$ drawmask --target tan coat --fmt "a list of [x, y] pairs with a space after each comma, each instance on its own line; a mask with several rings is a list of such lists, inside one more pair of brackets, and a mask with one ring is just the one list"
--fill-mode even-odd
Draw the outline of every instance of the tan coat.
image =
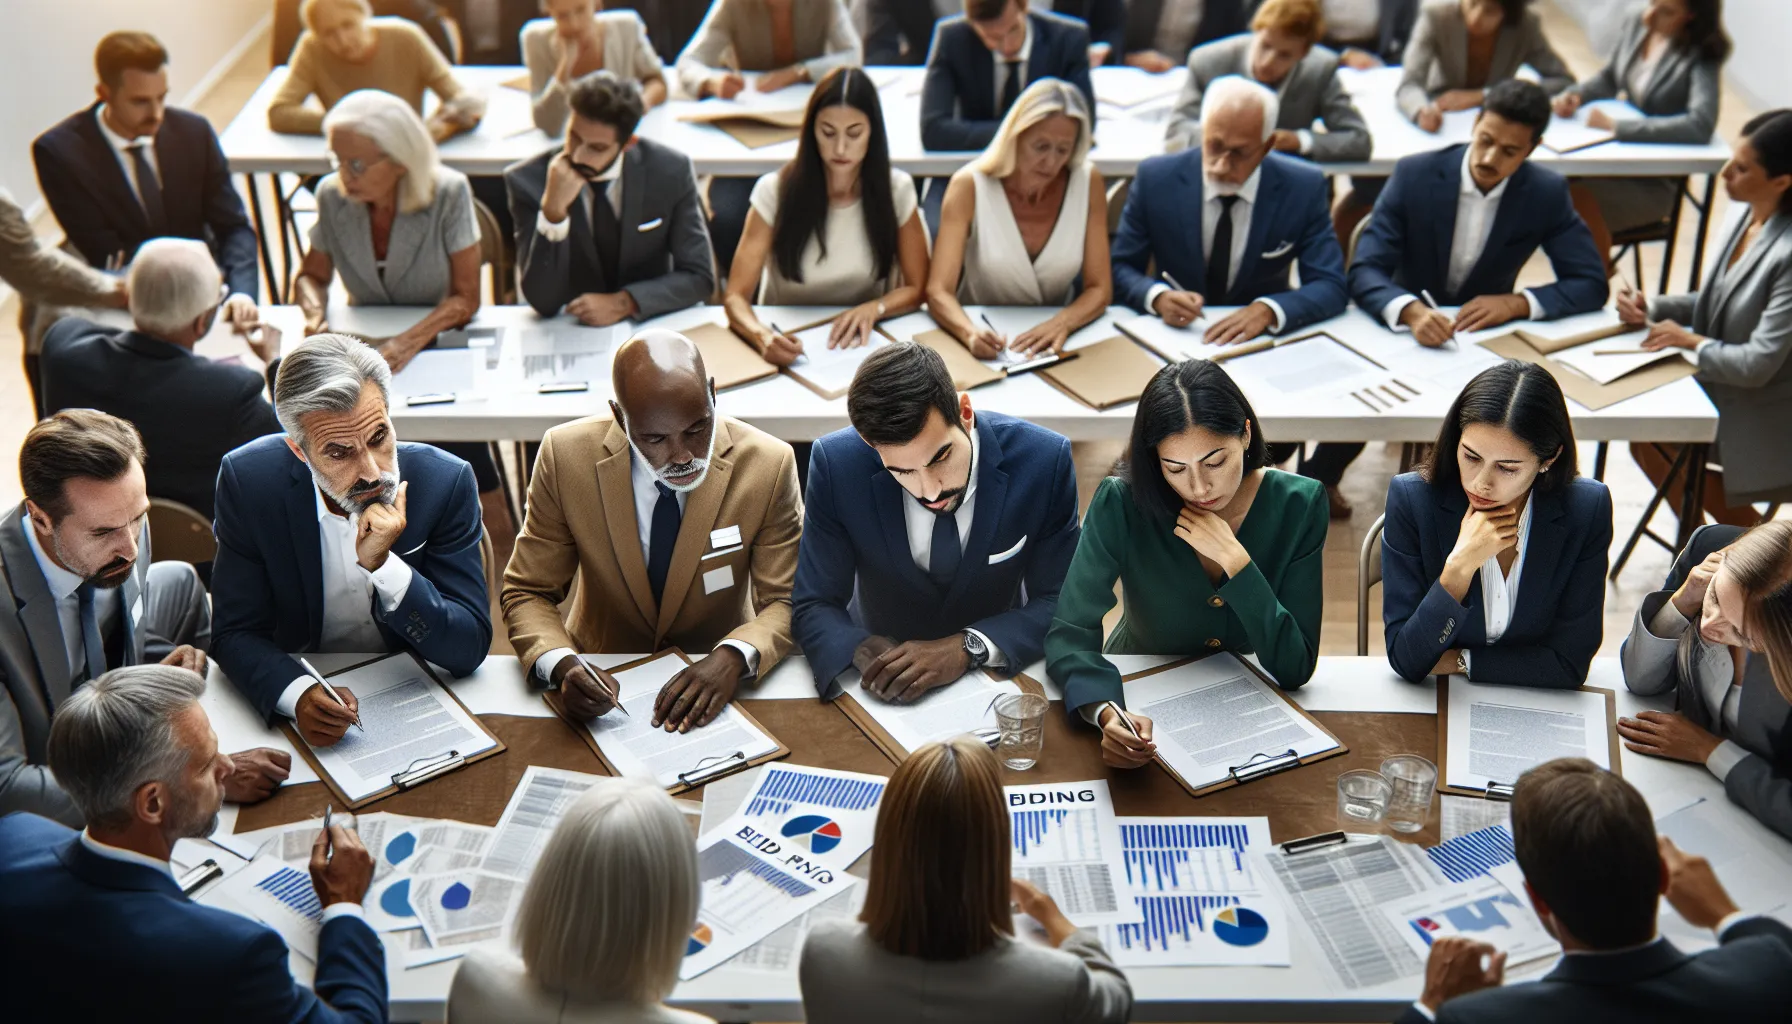
[[[788, 444], [727, 416], [718, 419], [711, 467], [703, 483], [688, 496], [665, 587], [663, 606], [655, 606], [639, 538], [631, 477], [631, 455], [625, 432], [608, 417], [590, 417], [553, 428], [544, 437], [529, 489], [526, 518], [504, 577], [501, 604], [511, 644], [526, 667], [550, 650], [566, 646], [584, 653], [650, 653], [674, 645], [697, 657], [725, 639], [744, 641], [759, 652], [759, 674], [769, 672], [793, 647], [790, 604], [803, 514], [793, 451]], [[742, 543], [731, 553], [712, 556], [711, 531], [738, 525]], [[703, 575], [727, 567], [733, 582], [707, 593]], [[567, 623], [557, 610], [576, 578], [578, 583]]]

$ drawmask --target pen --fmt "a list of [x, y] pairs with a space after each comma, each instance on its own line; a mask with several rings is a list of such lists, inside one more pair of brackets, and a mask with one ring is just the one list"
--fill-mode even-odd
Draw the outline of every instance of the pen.
[[[304, 671], [319, 683], [325, 693], [337, 703], [346, 709], [347, 705], [341, 696], [321, 674], [303, 657], [297, 659]], [[357, 711], [354, 720], [354, 725], [360, 730], [365, 731]]]
[[986, 326], [994, 333], [1003, 339], [1000, 347], [1005, 347], [1007, 339], [988, 317], [986, 313], [980, 313], [979, 317]]
[[333, 837], [330, 830], [333, 816], [333, 805], [327, 803], [323, 826], [326, 848], [326, 861], [333, 859]]
[[[587, 661], [582, 654], [574, 654], [581, 665], [596, 679], [601, 683], [602, 677], [594, 666]], [[625, 717], [633, 717], [622, 704], [619, 691], [608, 694], [615, 707], [622, 712]]]
[[1618, 355], [1645, 354], [1651, 354], [1651, 350], [1640, 348], [1618, 348], [1614, 349], [1603, 349], [1594, 351], [1593, 355], [1597, 356]]
[[1116, 702], [1108, 700], [1107, 704], [1115, 711], [1117, 717], [1133, 737], [1141, 743], [1146, 743], [1131, 722], [1129, 717], [1121, 706]]
[[[1180, 284], [1175, 277], [1166, 270], [1160, 272], [1160, 276], [1164, 282], [1168, 284], [1177, 291], [1188, 292], [1189, 290]], [[1195, 320], [1205, 320], [1204, 313], [1196, 315]]]
[[[1439, 306], [1437, 302], [1427, 289], [1420, 289], [1420, 297], [1427, 306], [1434, 310], [1438, 310]], [[1452, 333], [1447, 340], [1454, 340], [1455, 336], [1454, 328], [1452, 325]]]

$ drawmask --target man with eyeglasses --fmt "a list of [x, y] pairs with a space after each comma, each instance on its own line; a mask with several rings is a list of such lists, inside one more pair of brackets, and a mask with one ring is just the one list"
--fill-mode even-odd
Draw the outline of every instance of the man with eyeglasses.
[[567, 94], [571, 111], [563, 146], [507, 168], [505, 176], [516, 233], [522, 292], [527, 302], [544, 317], [566, 312], [588, 326], [609, 326], [625, 319], [648, 319], [701, 303], [713, 290], [715, 279], [710, 242], [691, 160], [677, 151], [633, 134], [645, 110], [638, 84], [599, 70], [576, 80]]
[[[194, 353], [194, 346], [211, 332], [230, 293], [205, 244], [193, 240], [164, 238], [145, 242], [130, 269], [130, 307], [134, 328], [122, 331], [75, 315], [60, 320], [46, 332], [41, 364], [41, 389], [47, 412], [76, 408], [96, 408], [136, 424], [148, 455], [144, 468], [149, 496], [182, 502], [210, 520], [218, 468], [226, 452], [255, 438], [281, 431], [259, 373], [244, 365], [214, 361]], [[251, 336], [251, 346], [265, 363], [278, 355], [279, 332], [265, 325]]]

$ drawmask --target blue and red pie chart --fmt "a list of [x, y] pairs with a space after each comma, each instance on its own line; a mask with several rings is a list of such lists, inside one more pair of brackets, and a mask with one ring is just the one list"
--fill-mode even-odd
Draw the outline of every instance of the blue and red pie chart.
[[782, 836], [795, 842], [816, 854], [825, 854], [839, 845], [842, 840], [842, 829], [837, 822], [825, 816], [809, 814], [794, 817], [785, 823], [780, 830]]

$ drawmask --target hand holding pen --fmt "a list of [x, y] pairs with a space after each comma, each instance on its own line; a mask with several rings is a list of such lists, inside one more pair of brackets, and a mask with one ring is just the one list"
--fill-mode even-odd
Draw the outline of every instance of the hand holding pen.
[[1187, 290], [1166, 270], [1159, 275], [1172, 290], [1159, 294], [1152, 308], [1165, 323], [1175, 327], [1184, 327], [1203, 318], [1204, 298], [1200, 294]]
[[330, 746], [340, 741], [351, 726], [363, 729], [358, 714], [358, 701], [347, 688], [336, 687], [326, 681], [307, 660], [299, 658], [301, 669], [316, 682], [301, 695], [294, 710], [295, 725], [306, 742], [314, 747]]
[[966, 340], [966, 345], [977, 359], [996, 359], [1007, 348], [1008, 338], [994, 326], [986, 314], [980, 313], [979, 318], [985, 326], [981, 328], [972, 325], [970, 334]]

